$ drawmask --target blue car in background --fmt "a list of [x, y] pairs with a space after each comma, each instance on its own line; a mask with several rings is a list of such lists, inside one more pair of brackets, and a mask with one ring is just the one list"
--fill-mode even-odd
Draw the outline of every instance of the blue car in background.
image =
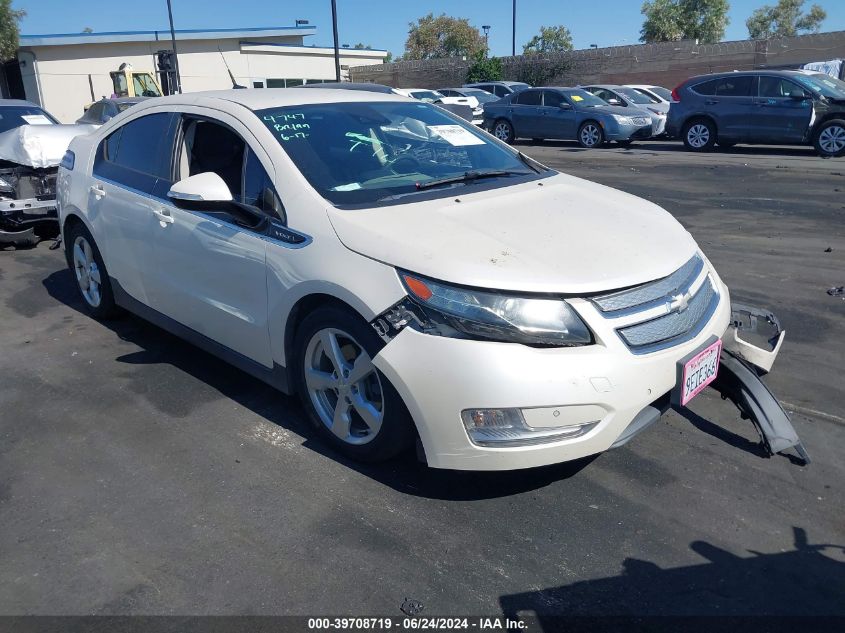
[[634, 140], [644, 140], [652, 137], [652, 120], [647, 112], [609, 105], [597, 97], [581, 89], [562, 87], [545, 87], [528, 89], [505, 97], [498, 101], [485, 105], [483, 127], [504, 142], [511, 143], [518, 138], [576, 140], [585, 148], [600, 147], [610, 140], [626, 146]]

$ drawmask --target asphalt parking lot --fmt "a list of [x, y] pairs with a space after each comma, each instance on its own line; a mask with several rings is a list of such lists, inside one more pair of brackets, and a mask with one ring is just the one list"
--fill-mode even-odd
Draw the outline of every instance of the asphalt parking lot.
[[645, 197], [665, 207], [689, 229], [737, 298], [778, 313], [788, 334], [768, 384], [783, 401], [814, 463], [806, 468], [783, 456], [763, 457], [753, 426], [713, 393], [704, 393], [683, 415], [671, 412], [627, 446], [581, 462], [522, 472], [475, 474], [428, 470], [411, 459], [363, 468], [327, 451], [307, 428], [298, 403], [133, 316], [103, 324], [86, 317], [61, 254], [44, 243], [33, 249], [0, 253], [0, 614], [334, 614], [399, 616], [404, 598], [422, 601], [425, 614], [694, 614], [845, 615], [845, 300], [825, 293], [845, 280], [845, 159], [823, 160], [802, 149], [736, 147], [727, 153], [689, 154], [676, 144], [649, 142], [628, 149], [582, 150], [576, 144], [548, 142], [519, 148], [550, 166]]

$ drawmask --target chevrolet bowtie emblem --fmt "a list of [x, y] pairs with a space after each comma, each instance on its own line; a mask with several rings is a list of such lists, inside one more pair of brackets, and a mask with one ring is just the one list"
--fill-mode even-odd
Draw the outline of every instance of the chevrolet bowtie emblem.
[[688, 308], [689, 302], [691, 298], [691, 293], [687, 292], [688, 293], [676, 295], [672, 297], [669, 303], [669, 309], [671, 313], [671, 311], [684, 312]]

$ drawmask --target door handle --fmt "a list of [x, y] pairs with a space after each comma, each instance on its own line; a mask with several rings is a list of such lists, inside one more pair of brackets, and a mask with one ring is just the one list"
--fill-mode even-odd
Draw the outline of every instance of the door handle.
[[717, 100], [713, 99], [709, 99], [705, 101], [706, 106], [707, 105], [712, 105], [717, 104], [720, 102]]
[[106, 192], [101, 184], [96, 184], [89, 187], [89, 192], [95, 196], [98, 199], [102, 198], [106, 196]]
[[153, 209], [152, 211], [153, 213], [162, 225], [166, 224], [170, 224], [174, 223], [174, 219], [169, 210], [165, 209]]

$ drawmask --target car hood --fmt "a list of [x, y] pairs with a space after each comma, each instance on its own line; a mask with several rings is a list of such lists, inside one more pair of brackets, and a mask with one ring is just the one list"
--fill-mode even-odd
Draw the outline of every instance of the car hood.
[[26, 166], [37, 168], [45, 168], [58, 166], [67, 149], [70, 142], [76, 136], [92, 132], [95, 128], [90, 125], [73, 125], [52, 124], [48, 125], [23, 125], [9, 130], [0, 134], [0, 159]]
[[689, 233], [666, 211], [643, 199], [575, 177], [561, 174], [542, 180], [464, 195], [459, 187], [447, 198], [361, 210], [328, 209], [329, 218], [340, 240], [349, 249], [378, 261], [440, 280], [476, 287], [518, 291], [587, 294], [637, 285], [669, 275], [687, 261], [698, 248]]

